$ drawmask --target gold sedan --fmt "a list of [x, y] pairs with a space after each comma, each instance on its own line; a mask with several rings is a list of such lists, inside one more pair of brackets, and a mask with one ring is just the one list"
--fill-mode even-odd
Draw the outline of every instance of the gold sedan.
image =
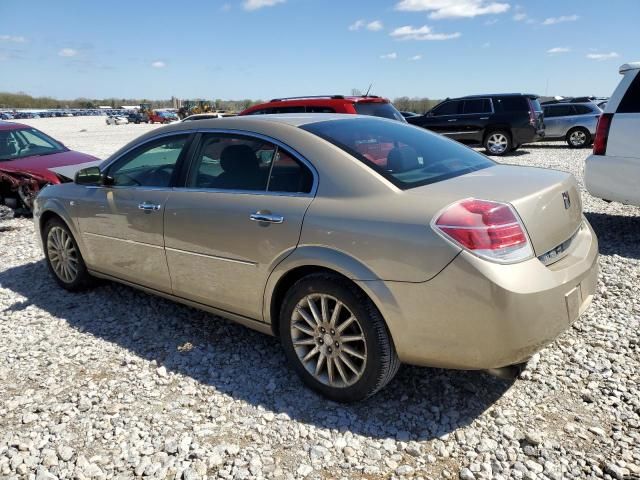
[[222, 315], [252, 328], [280, 337], [288, 359], [307, 385], [335, 401], [357, 401], [374, 394], [392, 379], [401, 363], [461, 369], [498, 369], [523, 362], [570, 326], [588, 306], [596, 288], [598, 247], [595, 234], [582, 214], [581, 201], [575, 178], [559, 171], [501, 165], [457, 143], [417, 127], [374, 117], [306, 114], [215, 119], [175, 124], [152, 131], [127, 145], [99, 166], [79, 171], [75, 182], [48, 187], [38, 196], [33, 214], [51, 273], [60, 285], [72, 291], [87, 288], [95, 277], [110, 279]]

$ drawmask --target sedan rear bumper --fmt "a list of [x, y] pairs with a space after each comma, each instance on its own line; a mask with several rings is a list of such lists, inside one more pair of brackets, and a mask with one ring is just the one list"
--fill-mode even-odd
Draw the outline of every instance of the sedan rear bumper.
[[462, 369], [492, 369], [523, 362], [552, 341], [572, 324], [589, 305], [596, 290], [598, 267], [598, 244], [594, 233], [586, 219], [565, 258], [547, 267], [536, 258], [515, 265], [499, 265], [482, 260], [467, 252], [462, 252], [436, 278], [424, 283], [384, 282], [359, 282], [375, 298], [377, 289], [384, 299], [378, 305], [388, 325], [401, 361], [417, 365]]

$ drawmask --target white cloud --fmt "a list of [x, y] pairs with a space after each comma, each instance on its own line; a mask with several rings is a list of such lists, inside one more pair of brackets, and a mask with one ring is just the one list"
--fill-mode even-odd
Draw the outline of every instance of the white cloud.
[[77, 56], [79, 52], [77, 50], [70, 48], [62, 48], [58, 53], [59, 56], [64, 57], [72, 57]]
[[591, 53], [586, 55], [587, 58], [599, 61], [610, 60], [608, 59], [618, 58], [619, 54], [616, 52], [611, 52], [607, 53]]
[[383, 24], [380, 20], [375, 20], [367, 24], [366, 29], [372, 31], [378, 31], [384, 29]]
[[411, 61], [418, 61], [422, 59], [422, 55], [415, 55], [411, 57], [408, 59]]
[[433, 33], [431, 28], [426, 25], [419, 28], [416, 28], [412, 26], [404, 26], [397, 28], [390, 33], [391, 36], [399, 40], [435, 40], [433, 41], [454, 39], [460, 37], [462, 33], [458, 32], [445, 34], [441, 33]]
[[519, 13], [514, 14], [513, 19], [515, 21], [522, 21], [526, 19], [527, 18], [527, 14], [523, 12], [519, 12]]
[[386, 59], [393, 60], [397, 59], [397, 54], [396, 52], [392, 52], [392, 53], [385, 54], [380, 56], [381, 59]]
[[265, 7], [271, 7], [281, 3], [283, 3], [287, 0], [245, 0], [243, 3], [243, 8], [248, 11], [253, 11]]
[[557, 54], [567, 53], [571, 51], [571, 49], [567, 47], [555, 47], [550, 49], [545, 53], [552, 55]]
[[366, 22], [363, 20], [356, 20], [353, 24], [349, 25], [348, 29], [351, 31], [356, 31], [360, 29], [365, 26]]
[[426, 11], [430, 12], [429, 17], [433, 19], [464, 17], [470, 18], [487, 14], [498, 14], [506, 12], [510, 9], [510, 5], [507, 3], [496, 2], [488, 0], [401, 0], [395, 8], [402, 11]]
[[2, 35], [0, 35], [0, 41], [3, 41], [15, 43], [22, 43], [26, 42], [26, 38], [22, 36]]
[[580, 18], [578, 15], [574, 14], [573, 15], [554, 17], [550, 17], [546, 19], [541, 23], [544, 25], [552, 25], [560, 23], [576, 21]]
[[167, 64], [163, 61], [155, 61], [151, 63], [151, 66], [154, 68], [164, 68], [166, 65]]

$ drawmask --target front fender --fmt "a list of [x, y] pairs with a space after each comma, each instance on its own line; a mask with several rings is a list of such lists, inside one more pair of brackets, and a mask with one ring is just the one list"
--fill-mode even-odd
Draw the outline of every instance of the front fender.
[[85, 258], [85, 247], [82, 236], [77, 223], [74, 219], [73, 210], [73, 205], [71, 201], [64, 201], [58, 198], [48, 197], [43, 198], [40, 196], [36, 199], [34, 211], [34, 222], [37, 238], [42, 243], [42, 229], [44, 226], [41, 219], [46, 216], [48, 212], [55, 214], [63, 220], [71, 232], [80, 250], [81, 255]]

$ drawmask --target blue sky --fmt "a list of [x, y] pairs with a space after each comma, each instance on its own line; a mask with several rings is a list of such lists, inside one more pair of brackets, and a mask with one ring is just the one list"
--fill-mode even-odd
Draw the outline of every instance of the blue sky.
[[0, 90], [66, 98], [84, 97], [153, 98], [267, 98], [305, 94], [350, 93], [352, 88], [366, 89], [373, 82], [372, 93], [394, 98], [401, 95], [440, 98], [486, 92], [523, 91], [541, 94], [610, 95], [619, 80], [617, 69], [622, 63], [640, 60], [640, 30], [636, 27], [640, 12], [639, 0], [611, 0], [607, 2], [568, 0], [513, 1], [509, 0], [245, 0], [173, 1], [0, 0]]

